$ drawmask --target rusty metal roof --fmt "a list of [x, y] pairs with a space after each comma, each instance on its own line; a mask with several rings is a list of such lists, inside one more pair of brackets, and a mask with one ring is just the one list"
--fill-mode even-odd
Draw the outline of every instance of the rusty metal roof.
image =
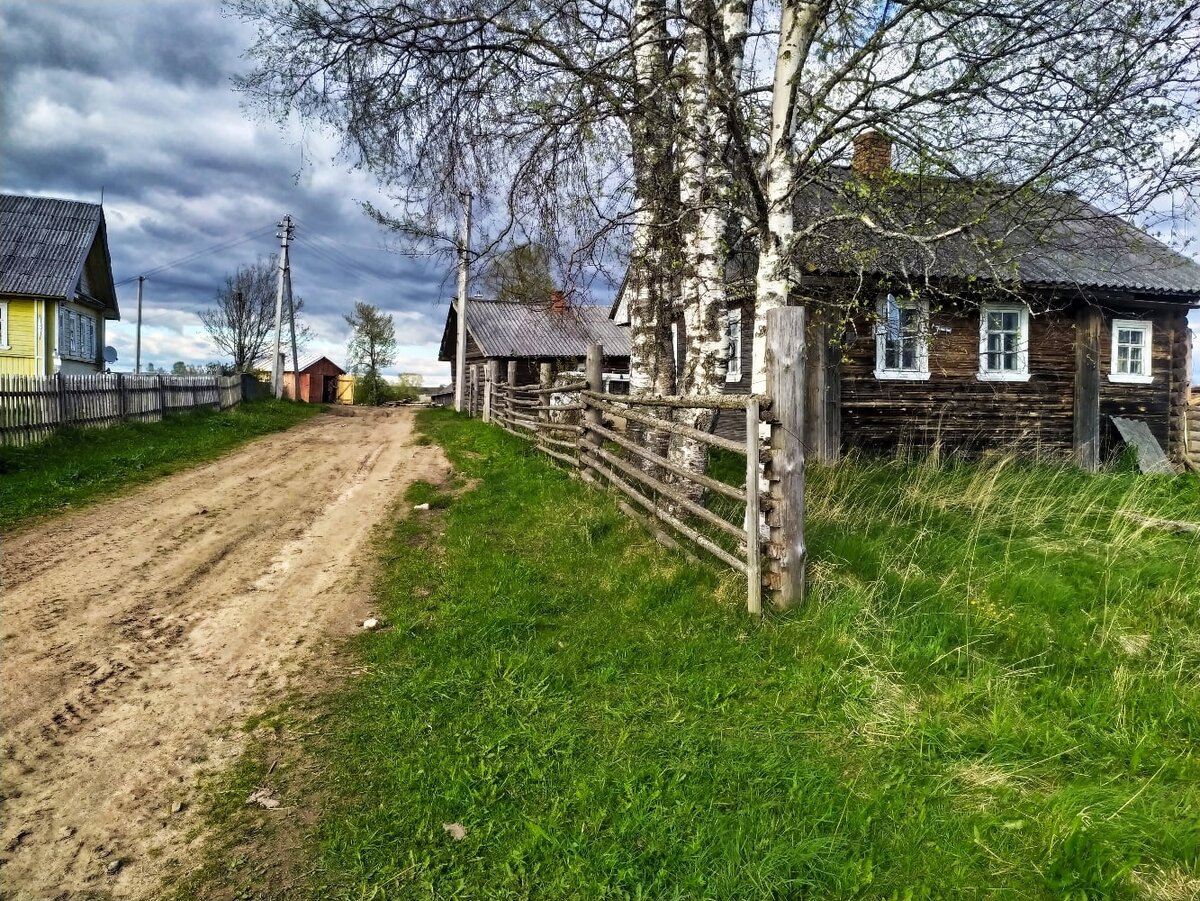
[[74, 299], [78, 290], [85, 263], [99, 237], [102, 246], [105, 274], [103, 283], [92, 287], [102, 296], [95, 298], [116, 311], [117, 305], [106, 241], [103, 208], [97, 204], [51, 198], [0, 195], [0, 293]]
[[[326, 356], [322, 355], [313, 355], [306, 358], [301, 359], [299, 363], [299, 371], [303, 373], [324, 359], [344, 374], [346, 370]], [[285, 359], [285, 363], [291, 363], [290, 353]], [[289, 373], [294, 371], [288, 367], [284, 372]]]
[[[568, 306], [564, 311], [556, 311], [545, 305], [533, 305], [471, 298], [467, 305], [467, 329], [485, 357], [511, 359], [534, 358], [552, 359], [585, 357], [589, 343], [602, 344], [606, 357], [628, 357], [630, 353], [629, 330], [618, 326], [608, 318], [606, 308], [595, 306]], [[449, 360], [453, 353], [454, 336], [457, 328], [457, 313], [455, 305], [451, 303], [438, 359]]]

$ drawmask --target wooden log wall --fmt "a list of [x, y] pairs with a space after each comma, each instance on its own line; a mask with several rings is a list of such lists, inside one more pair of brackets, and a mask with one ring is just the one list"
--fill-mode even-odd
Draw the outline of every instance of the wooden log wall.
[[53, 376], [0, 375], [0, 444], [19, 445], [41, 440], [60, 428], [103, 426], [122, 421], [159, 421], [165, 414], [199, 407], [230, 408], [242, 401], [242, 383], [240, 375], [191, 377], [117, 374], [71, 375], [58, 374]]

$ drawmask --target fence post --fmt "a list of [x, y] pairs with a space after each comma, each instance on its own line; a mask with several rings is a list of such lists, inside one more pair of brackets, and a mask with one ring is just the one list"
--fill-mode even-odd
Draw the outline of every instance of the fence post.
[[[603, 349], [601, 344], [589, 344], [587, 348], [585, 375], [589, 391], [601, 392], [603, 387]], [[602, 442], [601, 437], [594, 431], [594, 427], [601, 425], [601, 411], [580, 394], [584, 409], [582, 420], [584, 431], [580, 438], [580, 443], [587, 442], [599, 446]], [[582, 452], [578, 452], [578, 462], [581, 468], [584, 468]]]
[[486, 368], [482, 412], [482, 418], [484, 422], [491, 422], [493, 417], [493, 406], [494, 402], [493, 393], [499, 378], [499, 361], [492, 359], [487, 362]]
[[760, 434], [760, 405], [757, 397], [752, 397], [747, 401], [746, 414], [746, 518], [747, 566], [747, 610], [752, 616], [761, 614], [761, 557], [759, 485], [760, 463], [759, 456]]
[[806, 550], [804, 531], [805, 499], [804, 449], [803, 444], [806, 349], [805, 344], [805, 309], [801, 307], [782, 307], [768, 311], [766, 318], [766, 347], [765, 358], [767, 395], [771, 401], [770, 445], [770, 484], [771, 508], [769, 514], [772, 587], [776, 605], [785, 608], [804, 601]]
[[69, 425], [69, 406], [64, 374], [61, 371], [56, 374], [56, 385], [58, 401], [59, 421], [59, 426], [65, 426]]
[[166, 409], [165, 404], [166, 395], [165, 394], [165, 378], [161, 374], [156, 376], [157, 382], [157, 388], [159, 404], [160, 421], [165, 418]]
[[124, 422], [127, 418], [127, 402], [125, 388], [124, 373], [116, 373], [118, 400], [119, 419]]

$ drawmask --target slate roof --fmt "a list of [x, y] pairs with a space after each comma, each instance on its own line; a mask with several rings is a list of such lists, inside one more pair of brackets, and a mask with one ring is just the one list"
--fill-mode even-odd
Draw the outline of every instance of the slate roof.
[[[1006, 197], [996, 188], [961, 180], [901, 175], [881, 202], [870, 201], [870, 207], [856, 198], [848, 171], [836, 170], [823, 185], [808, 185], [797, 197], [797, 227], [832, 214], [851, 218], [821, 227], [820, 234], [801, 244], [796, 259], [801, 272], [832, 274], [864, 272], [877, 275], [906, 274], [910, 279], [951, 280], [971, 279], [1026, 286], [1088, 290], [1112, 290], [1200, 296], [1200, 265], [1131, 225], [1065, 192]], [[855, 217], [866, 214], [881, 226], [914, 234], [931, 235], [966, 222], [973, 224], [965, 231], [922, 248], [907, 239], [881, 237]]]
[[0, 195], [0, 293], [74, 299], [85, 263], [97, 237], [101, 239], [105, 264], [104, 283], [92, 287], [102, 295], [96, 298], [116, 312], [117, 304], [106, 240], [104, 216], [101, 205], [53, 198]]
[[[585, 357], [589, 343], [600, 343], [607, 357], [628, 357], [630, 353], [629, 331], [616, 325], [608, 318], [606, 309], [598, 306], [571, 306], [560, 312], [541, 306], [472, 298], [467, 305], [467, 329], [485, 357], [511, 359], [534, 358], [551, 359]], [[451, 359], [457, 325], [457, 307], [451, 304], [438, 359], [445, 361]]]

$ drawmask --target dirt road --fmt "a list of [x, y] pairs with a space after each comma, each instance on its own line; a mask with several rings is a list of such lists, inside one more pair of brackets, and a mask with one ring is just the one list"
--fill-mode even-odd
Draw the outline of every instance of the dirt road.
[[324, 415], [287, 432], [263, 439], [210, 464], [165, 479], [123, 497], [41, 525], [3, 542], [2, 656], [3, 808], [0, 832], [0, 895], [15, 898], [149, 897], [166, 867], [196, 855], [187, 835], [199, 821], [188, 801], [199, 771], [228, 763], [242, 750], [240, 722], [277, 696], [323, 636], [351, 631], [371, 609], [370, 578], [362, 569], [363, 540], [412, 479], [440, 480], [446, 467], [439, 449], [411, 443], [411, 415], [404, 411], [355, 411], [354, 415]]

